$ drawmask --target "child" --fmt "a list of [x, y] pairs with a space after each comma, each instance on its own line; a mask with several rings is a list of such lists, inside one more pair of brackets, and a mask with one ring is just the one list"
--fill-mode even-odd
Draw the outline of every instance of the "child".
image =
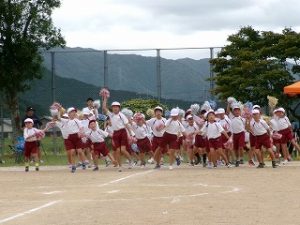
[[[153, 157], [156, 162], [161, 159], [161, 155], [162, 153], [159, 149], [159, 147], [162, 143], [163, 139], [163, 135], [165, 131], [166, 118], [162, 117], [163, 112], [163, 108], [159, 106], [158, 106], [154, 108], [154, 111], [155, 117], [150, 119], [151, 120], [146, 121], [146, 123], [153, 133], [152, 144], [152, 152], [154, 153], [154, 157]], [[165, 152], [165, 150], [162, 151]]]
[[282, 151], [285, 159], [283, 163], [283, 164], [287, 164], [288, 161], [287, 160], [289, 153], [287, 147], [287, 143], [290, 141], [297, 150], [300, 151], [300, 147], [299, 146], [296, 142], [294, 138], [294, 137], [291, 124], [289, 119], [288, 118], [285, 114], [285, 110], [283, 108], [279, 108], [274, 111], [275, 115], [275, 119], [278, 131], [278, 133], [282, 135], [281, 139], [280, 140]]
[[173, 168], [173, 164], [175, 160], [175, 150], [179, 150], [180, 146], [179, 139], [182, 135], [185, 135], [185, 130], [183, 126], [179, 120], [179, 111], [177, 108], [173, 108], [175, 109], [172, 109], [170, 114], [171, 118], [169, 118], [166, 122], [165, 126], [165, 130], [162, 143], [161, 143], [159, 151], [161, 152], [160, 157], [157, 157], [156, 162], [157, 164], [155, 168], [160, 168], [160, 165], [161, 155], [165, 153], [168, 148], [169, 152], [169, 169], [172, 170]]
[[76, 170], [75, 159], [75, 153], [77, 150], [77, 153], [82, 163], [82, 168], [86, 170], [86, 166], [85, 164], [86, 158], [82, 150], [83, 144], [81, 139], [84, 135], [83, 132], [83, 128], [80, 121], [76, 118], [77, 114], [76, 115], [77, 111], [74, 107], [70, 107], [67, 111], [68, 115], [68, 119], [64, 118], [60, 118], [59, 120], [65, 125], [68, 130], [69, 134], [68, 137], [65, 142], [68, 158], [70, 158], [71, 164], [72, 164], [71, 171], [73, 174]]
[[97, 99], [94, 103], [94, 99], [90, 97], [86, 100], [87, 107], [83, 108], [82, 111], [89, 111], [89, 114], [91, 114], [95, 117], [93, 118], [98, 118], [98, 113], [99, 115], [98, 111], [97, 106], [96, 108], [94, 104], [96, 101], [100, 101], [98, 100]]
[[[66, 142], [68, 138], [69, 133], [68, 128], [65, 124], [60, 121], [54, 120], [56, 125], [61, 131], [62, 136], [64, 140], [64, 145], [66, 150], [67, 149], [66, 146]], [[69, 154], [67, 154], [68, 165], [71, 166], [72, 166], [71, 158]], [[64, 113], [62, 116], [62, 118], [67, 119], [69, 118], [67, 113]]]
[[192, 115], [188, 115], [186, 118], [187, 122], [187, 124], [185, 128], [186, 132], [186, 137], [184, 142], [185, 144], [186, 150], [188, 154], [189, 160], [191, 166], [194, 166], [194, 158], [195, 154], [193, 148], [194, 150], [195, 137], [199, 132], [199, 128], [196, 123], [195, 123]]
[[225, 162], [227, 167], [230, 168], [231, 166], [226, 156], [222, 150], [222, 142], [221, 137], [222, 133], [228, 140], [230, 138], [229, 137], [227, 133], [217, 121], [216, 123], [215, 113], [212, 109], [207, 112], [207, 122], [200, 131], [207, 136], [208, 140], [211, 158], [211, 160], [213, 163], [215, 169], [217, 166], [217, 154], [218, 154], [223, 158]]
[[[219, 119], [218, 121], [229, 137], [233, 136], [232, 135], [232, 126], [231, 121], [225, 113], [225, 109], [221, 108], [220, 108], [216, 111], [216, 115]], [[228, 143], [228, 139], [226, 138], [224, 134], [222, 134], [221, 137], [223, 149], [228, 160], [229, 162], [230, 160], [230, 156], [234, 155], [233, 149], [232, 148], [232, 144], [230, 145], [225, 144]]]
[[25, 167], [25, 172], [28, 172], [29, 170], [29, 163], [31, 155], [34, 158], [35, 162], [35, 170], [38, 171], [39, 171], [39, 167], [38, 150], [38, 146], [37, 141], [44, 137], [44, 132], [46, 131], [47, 127], [43, 130], [39, 130], [39, 129], [33, 127], [34, 123], [32, 119], [28, 118], [24, 120], [25, 127], [24, 130], [24, 135], [25, 143], [24, 147]]
[[104, 138], [108, 137], [109, 134], [106, 132], [97, 127], [97, 123], [96, 120], [90, 120], [89, 123], [89, 129], [86, 133], [86, 136], [89, 141], [91, 144], [93, 158], [95, 167], [93, 170], [94, 171], [98, 171], [99, 169], [98, 164], [98, 160], [100, 156], [101, 155], [105, 157], [108, 156], [109, 158], [113, 163], [114, 164], [116, 164], [114, 157], [110, 154], [105, 142]]
[[145, 167], [146, 164], [145, 159], [145, 153], [147, 153], [151, 156], [153, 156], [153, 154], [151, 144], [149, 137], [150, 132], [148, 127], [146, 124], [144, 115], [140, 113], [136, 113], [134, 117], [135, 123], [133, 123], [132, 127], [135, 134], [135, 137], [137, 141], [137, 146], [139, 150], [139, 157], [141, 161], [141, 167]]
[[[103, 112], [107, 114], [110, 118], [112, 126], [113, 132], [113, 137], [112, 135], [113, 142], [115, 149], [115, 156], [119, 167], [117, 171], [122, 172], [122, 168], [121, 155], [125, 155], [126, 158], [131, 159], [130, 155], [126, 149], [128, 142], [127, 129], [132, 137], [134, 134], [129, 125], [129, 122], [125, 115], [121, 112], [120, 113], [121, 106], [119, 102], [114, 102], [111, 104], [112, 110], [112, 112], [109, 111], [107, 107], [107, 98], [103, 96]], [[129, 169], [133, 168], [132, 167], [130, 159], [129, 164], [130, 164]]]
[[[199, 133], [195, 135], [195, 144], [194, 142], [195, 152], [197, 153], [203, 157], [203, 167], [206, 167], [207, 151], [207, 138]], [[198, 116], [194, 115], [193, 118], [196, 123], [198, 127], [198, 130], [201, 130], [204, 125], [206, 121], [206, 119], [204, 115], [206, 114], [206, 110], [201, 110], [200, 115]], [[199, 162], [200, 160], [200, 156], [198, 160]]]
[[241, 162], [244, 149], [245, 145], [245, 119], [241, 117], [241, 110], [239, 104], [233, 104], [232, 111], [233, 109], [233, 115], [231, 121], [233, 137], [233, 146], [236, 158], [236, 167], [239, 167], [240, 162]]
[[255, 144], [256, 154], [258, 158], [259, 164], [260, 165], [256, 168], [263, 168], [264, 166], [263, 160], [262, 147], [265, 147], [269, 153], [272, 160], [272, 167], [276, 169], [277, 166], [275, 162], [275, 156], [273, 151], [271, 147], [270, 133], [270, 129], [267, 123], [262, 119], [261, 118], [260, 111], [256, 109], [254, 109], [253, 111], [252, 109], [253, 120], [251, 120], [250, 125], [250, 129], [251, 133], [253, 133], [256, 138]]

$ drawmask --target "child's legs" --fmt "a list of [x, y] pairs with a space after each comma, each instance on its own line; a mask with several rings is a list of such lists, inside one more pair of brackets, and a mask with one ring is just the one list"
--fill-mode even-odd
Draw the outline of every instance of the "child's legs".
[[257, 159], [259, 163], [263, 163], [263, 155], [261, 150], [260, 149], [256, 149], [255, 147], [255, 151]]
[[175, 160], [175, 154], [176, 150], [174, 149], [169, 149], [169, 164], [172, 165], [173, 165], [173, 164]]
[[217, 159], [216, 152], [214, 148], [210, 148], [209, 156], [210, 160], [214, 165], [215, 167], [217, 164]]
[[115, 158], [117, 162], [118, 166], [122, 166], [121, 159], [121, 149], [119, 148], [117, 148], [114, 153], [115, 154]]
[[68, 150], [67, 153], [68, 159], [70, 160], [70, 164], [73, 165], [75, 165], [75, 149], [70, 149], [72, 150]]
[[217, 149], [216, 151], [218, 156], [221, 156], [219, 157], [223, 158], [223, 159], [227, 165], [228, 163], [228, 159], [226, 155], [223, 150], [224, 149], [219, 148], [221, 149]]
[[282, 143], [281, 146], [282, 151], [284, 159], [285, 160], [289, 159], [288, 158], [288, 154], [289, 156], [288, 152], [287, 145], [286, 143]]
[[146, 163], [145, 162], [145, 153], [144, 152], [140, 152], [139, 157], [141, 161], [142, 164]]
[[275, 162], [275, 155], [272, 149], [273, 148], [268, 148], [267, 151], [268, 151], [270, 156], [273, 162], [274, 160]]
[[187, 151], [190, 162], [192, 162], [194, 158], [194, 152], [192, 147], [190, 146], [188, 146], [187, 149]]
[[128, 159], [130, 162], [131, 158], [131, 157], [129, 153], [126, 149], [126, 148], [127, 147], [122, 145], [120, 148], [120, 152], [123, 156], [124, 154], [124, 157]]

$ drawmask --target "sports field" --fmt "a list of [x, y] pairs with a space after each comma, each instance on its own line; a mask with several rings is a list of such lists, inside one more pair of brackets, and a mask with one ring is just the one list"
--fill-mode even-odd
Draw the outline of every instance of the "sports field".
[[113, 168], [102, 168], [98, 172], [78, 170], [75, 174], [71, 174], [68, 168], [62, 166], [42, 167], [40, 172], [31, 171], [27, 173], [23, 172], [23, 167], [14, 167], [0, 168], [0, 224], [60, 225], [123, 224], [179, 224], [183, 225], [192, 224], [270, 224], [275, 225], [300, 224], [300, 162], [292, 162], [288, 165], [274, 169], [269, 166], [264, 169], [250, 168], [246, 166], [238, 168], [229, 168], [205, 169], [201, 167], [194, 167], [182, 166], [171, 171], [166, 168], [158, 170], [136, 168], [119, 173]]

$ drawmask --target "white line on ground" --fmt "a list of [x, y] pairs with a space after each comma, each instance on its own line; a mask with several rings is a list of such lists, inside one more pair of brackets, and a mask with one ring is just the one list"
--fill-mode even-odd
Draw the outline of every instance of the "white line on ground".
[[124, 180], [137, 176], [147, 174], [152, 172], [155, 170], [147, 170], [149, 171], [135, 173], [121, 178], [115, 180], [109, 181], [109, 182], [98, 185], [98, 187], [102, 187], [112, 184], [118, 183]]
[[62, 191], [53, 191], [49, 192], [43, 192], [42, 194], [46, 195], [50, 195], [64, 192]]
[[60, 200], [56, 200], [58, 201], [52, 201], [50, 202], [35, 208], [29, 210], [21, 213], [19, 213], [15, 215], [2, 219], [0, 219], [0, 224], [3, 224], [4, 223], [15, 219], [26, 215], [29, 214], [31, 214], [42, 209], [49, 207], [62, 201]]
[[121, 191], [119, 190], [112, 190], [107, 192], [109, 194], [117, 193]]

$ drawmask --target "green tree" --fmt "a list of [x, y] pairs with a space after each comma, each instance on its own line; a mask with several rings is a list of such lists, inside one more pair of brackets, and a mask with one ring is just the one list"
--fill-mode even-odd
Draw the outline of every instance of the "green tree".
[[42, 58], [40, 53], [44, 49], [48, 49], [57, 46], [64, 46], [65, 42], [61, 34], [60, 30], [54, 27], [51, 16], [54, 9], [60, 6], [60, 0], [0, 0], [0, 42], [2, 46], [0, 53], [0, 90], [4, 96], [4, 101], [11, 114], [13, 129], [15, 131], [20, 130], [20, 123], [18, 106], [19, 104], [19, 94], [30, 88], [30, 84], [32, 80], [41, 78], [41, 68]]
[[244, 102], [247, 101], [252, 101], [258, 104], [264, 105], [268, 104], [267, 96], [269, 95], [274, 96], [279, 99], [279, 104], [283, 105], [287, 103], [287, 97], [283, 93], [283, 87], [295, 80], [287, 68], [286, 58], [284, 54], [280, 56], [278, 52], [279, 45], [286, 33], [280, 34], [268, 31], [260, 32], [255, 30], [251, 27], [244, 27], [239, 30], [238, 33], [231, 35], [227, 39], [229, 44], [223, 48], [216, 59], [210, 60], [214, 67], [216, 87], [213, 91], [222, 99], [232, 96]]
[[167, 110], [169, 108], [165, 105], [161, 104], [158, 100], [152, 99], [132, 99], [127, 101], [126, 101], [122, 103], [122, 108], [127, 108], [133, 111], [134, 112], [140, 112], [146, 114], [147, 110], [149, 109], [153, 109], [157, 106], [161, 106], [164, 110]]

